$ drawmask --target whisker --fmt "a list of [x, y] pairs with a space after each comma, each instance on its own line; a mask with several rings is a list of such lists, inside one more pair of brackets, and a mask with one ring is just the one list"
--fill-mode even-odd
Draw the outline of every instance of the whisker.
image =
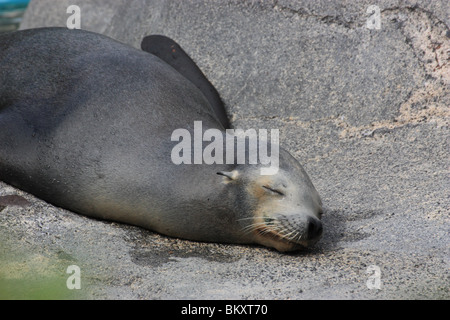
[[241, 229], [246, 233], [249, 233], [261, 227], [267, 227], [264, 222], [258, 222], [246, 226]]
[[300, 242], [302, 240], [303, 234], [299, 231], [298, 231], [291, 237], [291, 241]]
[[266, 228], [263, 229], [258, 232], [262, 235], [263, 235], [267, 233], [270, 233], [272, 230], [271, 229], [266, 227]]
[[292, 232], [287, 235], [286, 234], [286, 238], [290, 241], [295, 241], [295, 239], [298, 235], [299, 233], [298, 231], [294, 231]]
[[298, 231], [297, 233], [296, 231], [296, 234], [292, 236], [292, 240], [294, 241], [298, 241], [302, 240], [302, 239], [304, 235], [302, 232]]
[[[288, 239], [289, 238], [290, 238], [292, 234], [296, 234], [298, 232], [295, 230], [290, 231], [289, 233], [285, 234], [283, 233], [283, 236]], [[286, 230], [289, 231], [289, 230], [290, 229]], [[284, 230], [282, 231], [284, 232]]]
[[[286, 226], [281, 220], [277, 218], [267, 217], [261, 217], [262, 221], [251, 223], [245, 226], [241, 229], [246, 235], [252, 232], [257, 231], [259, 235], [264, 236], [268, 235], [277, 238], [277, 237], [288, 241], [299, 242], [303, 239], [303, 234], [299, 231], [291, 228], [291, 226]], [[248, 217], [246, 218], [237, 219], [236, 221], [240, 221], [253, 220], [258, 219], [254, 217]]]
[[259, 225], [264, 226], [266, 225], [265, 222], [256, 222], [251, 224], [250, 224], [244, 227], [245, 228], [251, 227], [253, 226], [257, 226]]
[[255, 217], [249, 217], [245, 218], [241, 218], [236, 220], [236, 221], [240, 221], [247, 220], [255, 219]]

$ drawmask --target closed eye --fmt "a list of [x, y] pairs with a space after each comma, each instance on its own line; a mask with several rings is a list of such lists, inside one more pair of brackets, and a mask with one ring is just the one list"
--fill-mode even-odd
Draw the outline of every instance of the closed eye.
[[275, 193], [279, 195], [284, 196], [284, 195], [285, 194], [280, 191], [267, 186], [261, 186], [265, 189], [273, 193]]

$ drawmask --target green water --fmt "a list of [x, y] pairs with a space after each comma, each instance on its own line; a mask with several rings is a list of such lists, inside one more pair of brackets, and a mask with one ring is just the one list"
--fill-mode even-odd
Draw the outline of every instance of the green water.
[[16, 30], [19, 26], [26, 8], [27, 3], [23, 3], [13, 4], [6, 5], [0, 1], [0, 32], [7, 32]]

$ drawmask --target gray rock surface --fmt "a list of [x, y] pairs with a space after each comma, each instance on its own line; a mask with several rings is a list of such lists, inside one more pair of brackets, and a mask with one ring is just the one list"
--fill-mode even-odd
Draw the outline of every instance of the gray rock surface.
[[[16, 194], [26, 199], [29, 203], [3, 198], [0, 203], [0, 282], [0, 296], [13, 296], [119, 299], [449, 299], [449, 201], [450, 32], [449, 1], [333, 1], [176, 1], [130, 1], [80, 0], [81, 28], [101, 33], [136, 47], [145, 35], [164, 34], [176, 40], [197, 63], [221, 94], [234, 128], [280, 128], [281, 144], [302, 163], [322, 197], [325, 207], [323, 238], [315, 248], [294, 254], [283, 254], [261, 247], [200, 243], [165, 237], [139, 228], [86, 218], [53, 206], [0, 182], [0, 196]], [[68, 1], [33, 0], [25, 15], [21, 29], [47, 26], [66, 26]], [[66, 268], [70, 265], [80, 266], [82, 289], [68, 290]], [[367, 7], [377, 4], [381, 14], [381, 29], [367, 29]], [[368, 289], [373, 272], [366, 272], [371, 264], [380, 267], [380, 289]]]

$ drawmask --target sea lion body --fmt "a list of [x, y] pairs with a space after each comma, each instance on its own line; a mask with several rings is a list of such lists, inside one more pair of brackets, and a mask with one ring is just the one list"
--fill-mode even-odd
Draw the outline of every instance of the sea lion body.
[[[0, 36], [0, 179], [58, 206], [92, 217], [117, 221], [144, 227], [168, 235], [192, 240], [237, 243], [261, 243], [260, 238], [281, 251], [290, 250], [315, 242], [321, 233], [321, 228], [309, 240], [306, 235], [301, 241], [267, 240], [264, 231], [252, 229], [253, 217], [261, 212], [260, 195], [247, 194], [248, 181], [255, 181], [254, 166], [227, 164], [199, 165], [174, 165], [170, 156], [174, 144], [170, 136], [175, 129], [183, 128], [193, 132], [194, 121], [202, 121], [203, 130], [224, 128], [204, 94], [191, 82], [169, 65], [154, 55], [128, 46], [104, 36], [84, 31], [58, 28], [44, 28], [21, 31]], [[299, 176], [302, 188], [311, 211], [304, 212], [319, 221], [320, 199], [303, 169], [293, 168], [294, 159], [282, 152], [289, 160], [280, 160], [280, 172], [295, 171]], [[234, 172], [245, 178], [245, 183], [219, 175], [217, 172]]]

